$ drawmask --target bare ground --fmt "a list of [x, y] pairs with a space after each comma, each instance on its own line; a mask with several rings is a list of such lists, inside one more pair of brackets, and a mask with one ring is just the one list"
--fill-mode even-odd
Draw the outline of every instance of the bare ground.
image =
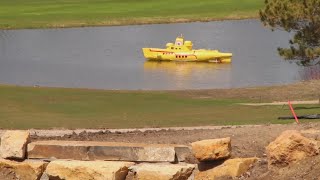
[[[292, 123], [293, 124], [281, 125], [244, 126], [242, 127], [232, 126], [219, 129], [206, 129], [184, 130], [162, 130], [158, 131], [152, 130], [143, 131], [119, 132], [102, 131], [93, 133], [84, 131], [78, 134], [76, 133], [55, 137], [48, 137], [32, 135], [32, 141], [41, 140], [77, 140], [123, 142], [155, 143], [168, 144], [181, 144], [188, 145], [192, 142], [205, 139], [228, 137], [231, 137], [232, 141], [232, 157], [251, 157], [255, 156], [262, 159], [247, 173], [239, 179], [310, 179], [320, 176], [318, 169], [320, 169], [320, 157], [312, 158], [303, 161], [299, 164], [283, 169], [278, 169], [268, 170], [265, 151], [265, 147], [285, 130], [301, 130], [305, 131], [311, 129], [316, 130], [320, 130], [320, 123], [304, 123], [299, 125]], [[192, 157], [189, 160], [190, 163], [198, 163]], [[311, 137], [318, 140], [318, 136], [313, 136]]]
[[179, 96], [185, 96], [195, 98], [203, 98], [224, 99], [232, 98], [239, 99], [251, 99], [252, 101], [259, 102], [287, 101], [288, 100], [300, 100], [304, 101], [309, 100], [320, 100], [320, 80], [311, 80], [309, 81], [304, 81], [292, 84], [275, 86], [260, 87], [244, 88], [220, 89], [196, 90], [189, 90], [173, 91], [171, 92]]

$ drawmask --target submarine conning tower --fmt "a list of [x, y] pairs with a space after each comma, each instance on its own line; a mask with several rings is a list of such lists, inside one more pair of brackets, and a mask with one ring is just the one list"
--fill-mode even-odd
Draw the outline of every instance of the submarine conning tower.
[[192, 50], [193, 45], [191, 41], [184, 41], [184, 37], [181, 35], [177, 37], [175, 41], [175, 44], [171, 43], [167, 43], [166, 47], [168, 48], [166, 49], [185, 50]]

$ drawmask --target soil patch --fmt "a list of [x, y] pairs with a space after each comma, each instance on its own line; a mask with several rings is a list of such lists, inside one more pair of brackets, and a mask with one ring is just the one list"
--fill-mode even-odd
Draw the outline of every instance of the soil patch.
[[250, 99], [255, 102], [270, 102], [277, 101], [300, 100], [304, 101], [309, 100], [319, 100], [320, 96], [320, 91], [319, 93], [320, 85], [320, 80], [312, 80], [308, 81], [304, 81], [293, 84], [275, 86], [261, 87], [243, 88], [221, 89], [196, 90], [190, 90], [172, 91], [175, 95], [194, 98], [202, 98], [204, 97], [208, 99], [210, 98], [215, 99]]
[[[242, 105], [254, 106], [258, 106], [273, 105], [287, 105], [288, 103], [289, 102], [273, 102], [269, 103], [238, 103]], [[292, 101], [289, 103], [293, 104], [320, 104], [320, 100], [313, 100], [309, 101]]]

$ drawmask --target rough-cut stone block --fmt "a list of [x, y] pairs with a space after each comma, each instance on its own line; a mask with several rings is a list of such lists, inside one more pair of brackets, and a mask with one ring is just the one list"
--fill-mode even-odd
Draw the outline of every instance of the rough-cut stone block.
[[38, 180], [41, 176], [44, 171], [46, 166], [48, 163], [42, 161], [38, 161], [26, 160], [22, 162], [10, 161], [11, 160], [0, 159], [0, 178], [1, 180], [10, 179], [33, 180]]
[[191, 154], [192, 156], [192, 152], [190, 147], [182, 145], [174, 145], [174, 148], [178, 162], [182, 162], [186, 161], [186, 158], [190, 156]]
[[215, 139], [211, 139], [194, 142], [190, 145], [192, 145], [192, 151], [195, 157], [200, 161], [207, 161], [214, 160], [223, 159], [227, 158], [231, 156], [231, 141], [230, 137], [226, 137], [228, 138]]
[[51, 179], [64, 180], [64, 179], [69, 180], [107, 180], [124, 180], [128, 173], [128, 168], [135, 164], [131, 162], [107, 161], [73, 161], [57, 160], [49, 163], [44, 173]]
[[239, 176], [247, 171], [251, 166], [254, 163], [259, 159], [257, 158], [238, 158], [234, 159], [229, 159], [227, 160], [222, 164], [211, 169], [205, 170], [206, 171], [201, 171], [197, 170], [195, 174], [195, 179], [198, 180], [212, 180], [223, 177], [234, 177], [232, 178]]
[[27, 155], [29, 159], [48, 159], [52, 160], [57, 159], [63, 159], [84, 160], [89, 160], [88, 154], [88, 150], [90, 146], [88, 146], [81, 142], [65, 141], [36, 141], [38, 142], [33, 142], [28, 144], [28, 146], [27, 150], [28, 154]]
[[303, 159], [306, 157], [314, 156], [319, 154], [319, 146], [317, 141], [309, 139], [301, 135], [302, 134], [297, 131], [293, 130], [287, 130], [289, 131], [284, 131], [280, 136], [276, 138], [276, 140], [272, 142], [266, 147], [267, 155], [269, 166], [285, 166], [293, 162], [295, 162]]
[[14, 130], [8, 130], [3, 134], [1, 138], [0, 153], [2, 158], [15, 159], [23, 159], [25, 158], [26, 150], [26, 146], [29, 140], [30, 133], [28, 132], [30, 131]]
[[109, 142], [78, 141], [36, 141], [38, 142], [33, 142], [28, 145], [28, 158], [51, 159], [63, 159], [86, 160], [108, 160], [131, 161], [137, 161], [160, 162], [175, 162], [175, 151], [173, 146], [165, 145], [153, 144], [131, 143]]
[[143, 163], [138, 165], [132, 166], [129, 169], [129, 173], [126, 180], [170, 180], [168, 179], [177, 180], [187, 180], [190, 176], [195, 168], [195, 165], [189, 164], [173, 164], [157, 163], [153, 164], [149, 163]]

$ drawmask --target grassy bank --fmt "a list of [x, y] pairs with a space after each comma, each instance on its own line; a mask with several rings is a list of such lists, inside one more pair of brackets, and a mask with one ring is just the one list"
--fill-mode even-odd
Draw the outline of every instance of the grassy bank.
[[[221, 92], [215, 92], [215, 90], [199, 91], [167, 91], [163, 92], [159, 91], [113, 91], [55, 88], [3, 86], [0, 86], [0, 128], [17, 128], [21, 129], [34, 128], [123, 128], [146, 127], [183, 126], [214, 125], [264, 124], [267, 123], [292, 123], [294, 120], [284, 121], [277, 120], [277, 116], [285, 116], [290, 115], [289, 107], [283, 106], [265, 106], [255, 107], [239, 105], [238, 102], [255, 102], [259, 101], [259, 96], [271, 100], [273, 95], [270, 92], [275, 88], [254, 88], [256, 94], [250, 94], [251, 89], [219, 90]], [[318, 113], [320, 105], [295, 105], [296, 113], [300, 115], [311, 113]], [[303, 99], [314, 99], [316, 93], [302, 88], [309, 88], [305, 85], [300, 85], [300, 91], [304, 92]], [[308, 86], [319, 89], [319, 82], [317, 85], [312, 84]], [[287, 94], [285, 91], [286, 86], [284, 86], [283, 92]], [[297, 93], [297, 89], [293, 92]], [[284, 95], [281, 96], [286, 99]]]
[[0, 1], [0, 28], [4, 29], [27, 28], [39, 28], [62, 27], [116, 25], [136, 24], [159, 23], [181, 22], [198, 21], [204, 21], [222, 19], [234, 19], [253, 18], [257, 17], [258, 9], [263, 6], [263, 0], [202, 0], [198, 1], [190, 0], [163, 0], [159, 1], [151, 0], [138, 0], [134, 1], [130, 0], [58, 0], [54, 1], [48, 0], [12, 0], [8, 1]]

